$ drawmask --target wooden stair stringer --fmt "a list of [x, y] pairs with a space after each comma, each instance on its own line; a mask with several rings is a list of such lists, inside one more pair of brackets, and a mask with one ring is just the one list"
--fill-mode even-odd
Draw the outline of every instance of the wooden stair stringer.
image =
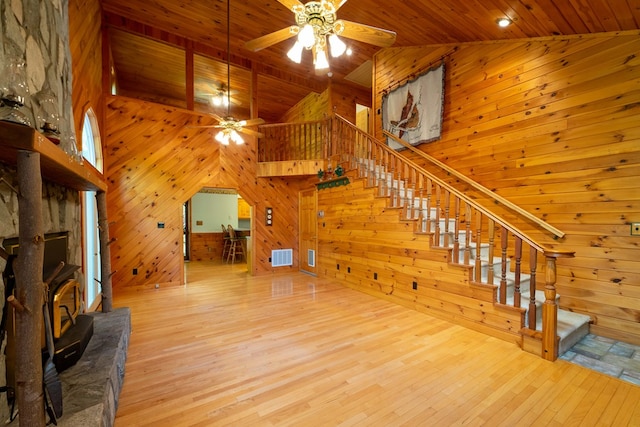
[[[418, 218], [404, 218], [403, 206], [391, 206], [390, 196], [380, 196], [376, 185], [368, 185], [369, 178], [357, 176], [357, 171], [348, 170], [347, 174], [354, 184], [366, 191], [371, 191], [375, 200], [384, 200], [384, 213], [396, 218], [397, 223], [414, 224], [413, 236], [424, 238], [429, 252], [444, 254], [433, 258], [440, 258], [445, 265], [444, 270], [464, 271], [464, 284], [454, 285], [449, 284], [451, 290], [443, 289], [437, 278], [421, 277], [409, 265], [403, 269], [411, 272], [404, 274], [397, 272], [394, 276], [404, 276], [405, 283], [410, 283], [412, 277], [418, 280], [420, 291], [425, 287], [425, 280], [432, 280], [437, 284], [423, 294], [412, 294], [413, 290], [397, 285], [385, 285], [378, 283], [361, 284], [357, 286], [347, 285], [356, 289], [435, 316], [519, 345], [521, 340], [513, 313], [497, 310], [494, 305], [496, 289], [490, 286], [472, 283], [471, 279], [473, 267], [452, 262], [452, 249], [433, 244], [433, 232], [419, 232]], [[341, 264], [340, 278], [346, 280], [354, 277], [354, 272], [345, 274]], [[458, 303], [449, 295], [456, 295], [474, 308], [465, 307], [463, 303]], [[441, 302], [437, 300], [437, 292], [444, 292]], [[361, 276], [358, 280], [368, 280]], [[393, 279], [402, 280], [396, 277]]]
[[[500, 303], [497, 296], [499, 285], [492, 285], [474, 282], [473, 265], [467, 265], [460, 263], [453, 263], [453, 248], [435, 245], [433, 231], [424, 231], [417, 214], [421, 207], [416, 207], [414, 202], [410, 202], [410, 218], [406, 217], [405, 213], [409, 214], [404, 206], [405, 200], [401, 197], [394, 198], [390, 195], [381, 195], [379, 185], [368, 185], [368, 182], [376, 181], [368, 177], [357, 177], [356, 179], [364, 181], [364, 187], [374, 192], [376, 198], [386, 199], [387, 211], [398, 210], [398, 221], [406, 223], [414, 223], [414, 234], [419, 235], [430, 236], [430, 250], [436, 250], [440, 249], [448, 251], [448, 265], [468, 268], [469, 274], [469, 287], [485, 292], [478, 292], [483, 296], [481, 300], [492, 303], [495, 310], [503, 313], [510, 318], [511, 325], [506, 333], [511, 334], [516, 330], [519, 337], [518, 344], [525, 350], [533, 349], [536, 354], [540, 355], [541, 339], [540, 327], [542, 307], [542, 302], [536, 298], [537, 332], [527, 329], [528, 297], [528, 280], [527, 275], [521, 275], [521, 307]], [[567, 349], [567, 344], [577, 340], [572, 337], [567, 341], [573, 330], [584, 332], [585, 318], [580, 319], [578, 325], [573, 325], [568, 321], [560, 320], [580, 317], [567, 315], [564, 310], [558, 308], [558, 336], [560, 341], [559, 348], [561, 352]], [[406, 194], [412, 190], [401, 188], [400, 191]], [[394, 186], [392, 178], [389, 182], [384, 182], [388, 186]], [[486, 298], [488, 288], [491, 294], [490, 300]], [[500, 280], [500, 276], [494, 273], [494, 280]], [[389, 176], [384, 172], [376, 171], [380, 175]], [[513, 280], [507, 276], [508, 283], [513, 284]], [[487, 260], [483, 259], [485, 266], [490, 265]], [[444, 234], [444, 230], [441, 226], [441, 239]], [[511, 270], [507, 268], [508, 276], [512, 274]], [[399, 201], [398, 206], [394, 205], [395, 201]], [[509, 291], [509, 300], [513, 300]], [[431, 224], [427, 223], [427, 227], [431, 227]], [[540, 344], [535, 343], [540, 339]], [[432, 217], [431, 222], [435, 221]]]

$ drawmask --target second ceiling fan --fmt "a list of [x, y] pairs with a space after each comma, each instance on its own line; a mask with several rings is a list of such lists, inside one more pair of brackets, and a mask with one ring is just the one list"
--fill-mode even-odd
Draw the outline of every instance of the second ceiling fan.
[[244, 140], [240, 134], [241, 133], [259, 138], [263, 136], [260, 132], [247, 128], [247, 126], [253, 126], [263, 124], [264, 120], [260, 118], [256, 118], [245, 120], [238, 120], [233, 117], [230, 112], [231, 104], [230, 49], [230, 0], [227, 0], [227, 59], [226, 63], [227, 73], [226, 93], [224, 90], [224, 83], [221, 87], [223, 94], [227, 98], [225, 103], [227, 114], [224, 118], [216, 114], [208, 113], [218, 121], [218, 125], [191, 126], [195, 128], [217, 128], [222, 129], [216, 134], [215, 139], [223, 145], [228, 145], [233, 142], [239, 145], [244, 143]]
[[316, 70], [329, 68], [327, 57], [328, 50], [334, 58], [342, 55], [346, 49], [345, 43], [340, 40], [339, 36], [382, 47], [387, 47], [393, 44], [396, 38], [395, 32], [337, 18], [336, 14], [338, 10], [348, 0], [330, 0], [310, 1], [304, 4], [298, 0], [276, 0], [294, 12], [296, 24], [246, 42], [244, 47], [253, 51], [258, 51], [298, 35], [297, 40], [288, 53], [288, 57], [295, 62], [300, 63], [303, 49], [312, 50]]

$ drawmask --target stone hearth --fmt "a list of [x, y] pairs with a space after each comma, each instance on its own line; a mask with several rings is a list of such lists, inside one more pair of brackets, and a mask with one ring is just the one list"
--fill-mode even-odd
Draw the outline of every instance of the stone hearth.
[[124, 380], [125, 364], [131, 329], [131, 316], [129, 308], [118, 308], [109, 313], [94, 312], [88, 314], [94, 317], [94, 333], [85, 351], [79, 361], [73, 366], [62, 372], [59, 376], [62, 383], [63, 395], [63, 416], [58, 419], [58, 427], [101, 427], [113, 425], [117, 408], [119, 394]]

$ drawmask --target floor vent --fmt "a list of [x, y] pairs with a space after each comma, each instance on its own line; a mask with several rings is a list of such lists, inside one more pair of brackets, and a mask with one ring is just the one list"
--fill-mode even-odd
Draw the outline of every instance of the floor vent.
[[272, 267], [288, 266], [292, 266], [293, 262], [293, 249], [281, 249], [279, 250], [272, 250], [271, 258], [272, 262]]

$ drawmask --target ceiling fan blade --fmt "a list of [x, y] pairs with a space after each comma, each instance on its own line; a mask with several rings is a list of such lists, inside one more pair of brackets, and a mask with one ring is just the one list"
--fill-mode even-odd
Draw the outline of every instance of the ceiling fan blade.
[[336, 24], [339, 22], [343, 24], [344, 28], [339, 34], [341, 36], [381, 47], [389, 47], [396, 41], [396, 33], [392, 31], [378, 28], [350, 21], [338, 20]]
[[261, 138], [265, 135], [260, 132], [255, 131], [250, 129], [245, 128], [241, 128], [240, 130], [239, 128], [239, 132], [252, 136], [259, 138]]
[[207, 113], [219, 122], [223, 121], [224, 119], [220, 116], [214, 113]]
[[294, 36], [298, 30], [298, 26], [290, 26], [246, 42], [244, 47], [255, 52], [288, 39]]
[[345, 4], [347, 0], [329, 0], [334, 6], [335, 10], [337, 11], [341, 6]]
[[297, 0], [276, 0], [280, 3], [286, 7], [290, 10], [293, 10], [293, 7], [298, 5], [299, 6], [304, 7], [303, 3]]
[[244, 126], [253, 126], [263, 124], [265, 123], [264, 119], [260, 118], [254, 118], [252, 119], [244, 120]]
[[189, 126], [185, 126], [190, 129], [203, 128], [222, 128], [222, 126], [218, 125], [187, 125]]

